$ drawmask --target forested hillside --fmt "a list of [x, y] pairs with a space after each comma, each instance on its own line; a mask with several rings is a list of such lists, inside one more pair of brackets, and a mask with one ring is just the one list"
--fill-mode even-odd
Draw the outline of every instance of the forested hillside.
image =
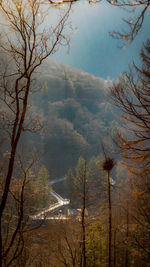
[[[0, 159], [0, 267], [134, 267], [150, 267], [150, 149], [150, 40], [145, 41], [140, 32], [144, 26], [145, 18], [149, 18], [150, 0], [87, 1], [88, 8], [93, 10], [93, 17], [89, 17], [82, 5], [86, 1], [16, 0], [0, 0], [0, 7]], [[105, 39], [105, 50], [102, 49], [101, 42], [106, 33], [105, 25], [108, 20], [114, 29], [111, 35], [117, 39], [117, 46], [121, 46], [123, 54], [127, 46], [131, 46], [139, 35], [143, 42], [140, 54], [140, 62], [136, 61], [126, 70], [126, 61], [122, 62], [125, 72], [118, 76], [116, 81], [102, 79], [48, 59], [63, 46], [72, 49], [71, 39], [74, 29], [71, 19], [74, 10], [77, 10], [78, 18], [86, 13], [86, 24], [87, 33], [95, 31], [95, 41], [90, 37], [93, 45], [89, 47], [89, 42], [84, 40], [81, 51], [86, 49], [90, 55], [93, 50], [98, 59], [98, 49], [109, 59], [109, 63], [114, 70], [117, 63], [113, 58], [117, 56], [121, 62], [121, 58], [112, 48], [112, 44]], [[120, 8], [129, 12], [122, 18], [126, 25], [123, 30], [115, 27], [112, 10]], [[101, 8], [98, 12], [98, 18], [103, 13], [106, 19], [100, 24], [94, 17], [97, 11], [98, 1]], [[79, 58], [81, 62], [88, 58], [81, 52]], [[108, 9], [108, 13], [104, 12], [104, 4]], [[94, 61], [89, 63], [97, 68]], [[100, 46], [96, 41], [100, 36]], [[82, 7], [80, 12], [78, 8], [78, 3]], [[99, 60], [103, 63], [101, 56]]]
[[[55, 177], [63, 176], [69, 168], [75, 166], [78, 158], [82, 155], [88, 159], [92, 156], [100, 154], [101, 148], [101, 142], [103, 142], [107, 149], [112, 152], [113, 150], [113, 146], [111, 136], [113, 136], [115, 129], [119, 127], [117, 114], [117, 110], [110, 104], [110, 100], [108, 100], [108, 89], [111, 83], [102, 79], [79, 70], [74, 69], [62, 64], [50, 60], [45, 63], [42, 69], [42, 74], [40, 78], [40, 82], [42, 89], [35, 99], [33, 94], [33, 104], [34, 108], [40, 115], [41, 124], [43, 125], [43, 129], [39, 132], [38, 141], [43, 154], [43, 162], [47, 167], [52, 176]], [[36, 140], [34, 134], [33, 143]]]

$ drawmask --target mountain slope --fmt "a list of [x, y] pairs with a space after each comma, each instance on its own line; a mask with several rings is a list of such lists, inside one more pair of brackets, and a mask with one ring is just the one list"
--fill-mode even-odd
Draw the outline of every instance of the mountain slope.
[[77, 160], [80, 155], [84, 156], [88, 158], [99, 153], [101, 149], [101, 140], [110, 149], [112, 149], [112, 143], [110, 138], [110, 134], [116, 126], [117, 115], [115, 109], [111, 105], [107, 97], [109, 83], [102, 79], [82, 71], [71, 68], [63, 64], [57, 63], [49, 59], [43, 66], [41, 70], [40, 81], [42, 88], [39, 94], [34, 97], [34, 106], [42, 116], [45, 123], [45, 129], [42, 135], [38, 137], [38, 142], [42, 144], [44, 152], [43, 162], [47, 167], [52, 175], [56, 177], [64, 175], [69, 168], [75, 166]]

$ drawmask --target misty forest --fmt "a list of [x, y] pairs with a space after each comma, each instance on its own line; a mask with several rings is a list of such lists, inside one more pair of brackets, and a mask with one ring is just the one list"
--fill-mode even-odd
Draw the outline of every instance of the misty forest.
[[150, 267], [150, 40], [148, 35], [150, 22], [150, 0], [13, 0], [0, 0], [0, 267], [137, 267]]

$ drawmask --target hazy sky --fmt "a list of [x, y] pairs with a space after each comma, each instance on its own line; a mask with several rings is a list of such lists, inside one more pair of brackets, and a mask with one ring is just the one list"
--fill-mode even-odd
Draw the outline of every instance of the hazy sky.
[[101, 4], [92, 5], [92, 6], [85, 2], [80, 2], [74, 6], [73, 10], [71, 13], [70, 19], [74, 28], [76, 27], [79, 28], [75, 32], [71, 37], [71, 47], [69, 56], [66, 52], [66, 48], [62, 48], [52, 57], [58, 61], [63, 62], [71, 66], [76, 68], [81, 69], [94, 75], [99, 76], [105, 79], [109, 76], [112, 79], [116, 79], [120, 73], [127, 70], [129, 65], [133, 60], [139, 64], [139, 54], [141, 46], [144, 41], [148, 35], [150, 23], [150, 13], [146, 16], [144, 25], [138, 36], [132, 44], [128, 48], [124, 49], [118, 48], [121, 44], [121, 42], [112, 38], [109, 34], [109, 32], [125, 29], [125, 24], [122, 20], [122, 18], [127, 18], [127, 16], [131, 17], [131, 15], [118, 8], [103, 3]]

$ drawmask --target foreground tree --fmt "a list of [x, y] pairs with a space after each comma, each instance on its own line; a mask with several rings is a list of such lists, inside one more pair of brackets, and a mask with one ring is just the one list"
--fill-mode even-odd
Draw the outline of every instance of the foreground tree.
[[[130, 245], [137, 251], [138, 249], [137, 257], [133, 262], [139, 262], [146, 265], [147, 260], [150, 254], [150, 245], [147, 234], [150, 230], [149, 210], [150, 192], [150, 184], [149, 180], [150, 176], [150, 108], [150, 96], [149, 92], [150, 86], [150, 42], [148, 39], [141, 52], [142, 65], [139, 69], [134, 63], [133, 67], [134, 69], [128, 73], [126, 73], [120, 77], [117, 83], [115, 83], [111, 91], [111, 96], [116, 105], [123, 111], [122, 117], [124, 122], [121, 132], [118, 132], [118, 144], [122, 152], [122, 156], [127, 166], [129, 172], [130, 170], [130, 185], [133, 205], [130, 216], [132, 225], [134, 225], [132, 232], [130, 235]], [[135, 225], [138, 226], [135, 230]]]
[[123, 156], [126, 160], [130, 160], [135, 161], [135, 159], [139, 161], [142, 168], [145, 167], [148, 171], [149, 167], [150, 148], [149, 144], [150, 136], [149, 132], [150, 128], [150, 97], [149, 93], [150, 83], [150, 41], [148, 40], [145, 46], [141, 51], [142, 67], [139, 68], [133, 64], [134, 72], [130, 70], [130, 72], [125, 74], [119, 78], [119, 82], [115, 83], [111, 91], [111, 96], [117, 106], [122, 110], [123, 114], [122, 116], [124, 120], [124, 126], [128, 133], [125, 137], [124, 131], [118, 133], [118, 137], [120, 142], [120, 145], [123, 150]]
[[88, 186], [87, 171], [87, 164], [85, 159], [81, 157], [80, 157], [77, 164], [76, 173], [74, 181], [76, 190], [77, 197], [81, 206], [79, 217], [79, 220], [81, 224], [81, 242], [80, 240], [81, 248], [81, 252], [80, 265], [78, 266], [85, 267], [86, 265], [86, 220], [87, 206], [87, 202], [89, 195], [88, 190], [89, 190]]
[[109, 216], [108, 214], [109, 220], [109, 242], [108, 249], [109, 247], [108, 252], [109, 252], [108, 255], [108, 267], [111, 267], [111, 256], [112, 246], [111, 248], [112, 244], [112, 207], [111, 190], [111, 179], [110, 175], [112, 168], [113, 170], [114, 164], [114, 160], [111, 158], [106, 157], [104, 162], [103, 163], [103, 168], [105, 172], [106, 170], [107, 174], [107, 178], [108, 194], [108, 206], [109, 214], [108, 212]]
[[[1, 117], [0, 121], [3, 132], [8, 134], [6, 145], [8, 149], [9, 157], [6, 164], [6, 170], [2, 172], [3, 178], [3, 186], [1, 191], [0, 212], [0, 266], [8, 266], [21, 254], [23, 247], [23, 242], [20, 248], [20, 239], [18, 239], [19, 244], [17, 246], [15, 243], [17, 237], [23, 229], [22, 227], [23, 209], [23, 202], [24, 182], [23, 184], [20, 196], [20, 208], [19, 215], [14, 227], [14, 230], [10, 238], [9, 244], [7, 248], [5, 248], [3, 235], [4, 223], [3, 217], [6, 209], [11, 185], [16, 166], [15, 161], [18, 146], [23, 131], [28, 130], [34, 130], [38, 128], [36, 120], [31, 117], [33, 116], [28, 114], [28, 118], [25, 123], [27, 115], [29, 96], [37, 88], [37, 84], [35, 82], [35, 73], [44, 60], [53, 53], [54, 53], [59, 44], [66, 44], [68, 40], [62, 35], [71, 7], [71, 3], [66, 6], [67, 8], [63, 13], [60, 20], [56, 24], [47, 31], [42, 24], [46, 14], [43, 8], [39, 5], [39, 1], [33, 0], [29, 1], [19, 0], [14, 0], [10, 1], [4, 0], [0, 2], [0, 15], [6, 23], [0, 36], [0, 51], [1, 55], [0, 70], [0, 97], [2, 105]], [[17, 249], [12, 253], [11, 253], [14, 243]], [[30, 122], [34, 122], [31, 126]]]

